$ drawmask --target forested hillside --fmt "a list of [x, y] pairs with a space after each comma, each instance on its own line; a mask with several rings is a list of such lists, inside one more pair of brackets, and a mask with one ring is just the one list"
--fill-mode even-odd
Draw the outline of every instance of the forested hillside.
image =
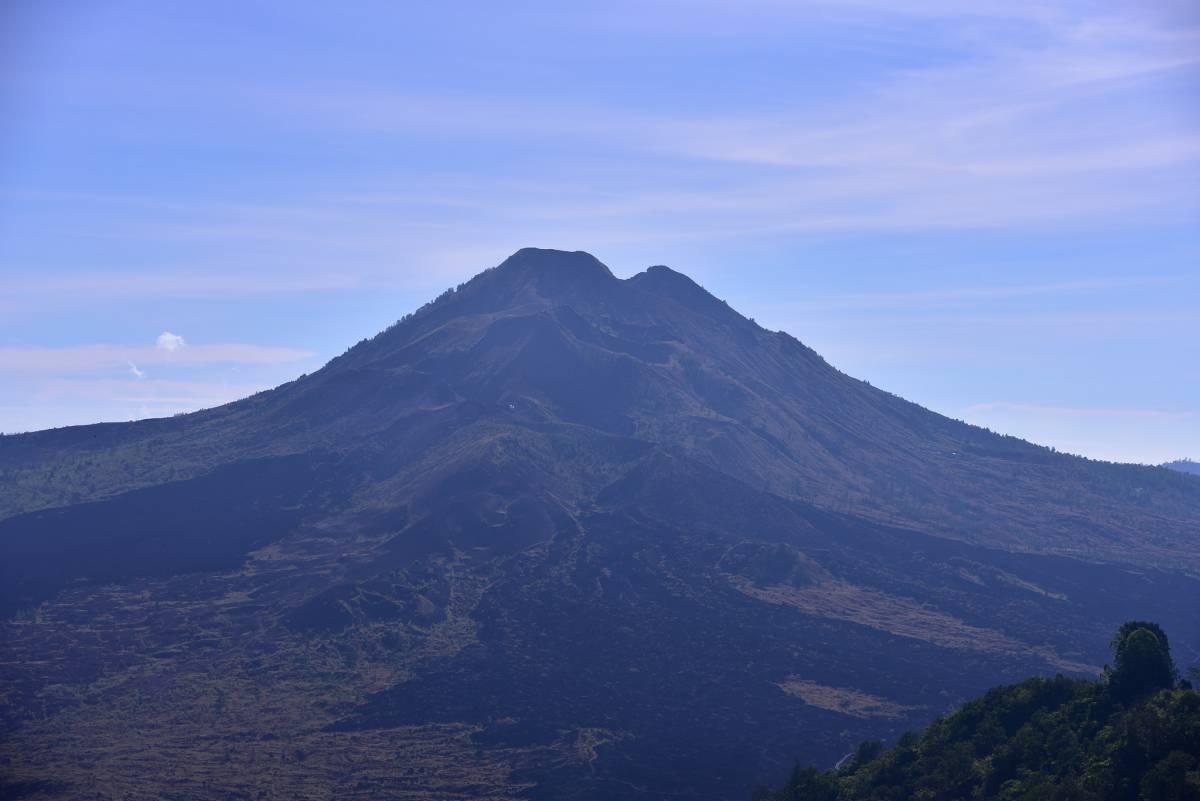
[[879, 742], [865, 742], [840, 769], [825, 772], [797, 767], [783, 789], [758, 792], [757, 798], [772, 801], [950, 801], [958, 799], [994, 799], [1006, 801], [1190, 801], [1200, 798], [1200, 695], [1186, 679], [1179, 681], [1165, 633], [1155, 624], [1134, 621], [1123, 625], [1113, 640], [1113, 662], [1099, 682], [1056, 677], [995, 688], [950, 715], [933, 722], [922, 734], [907, 733], [885, 752]]

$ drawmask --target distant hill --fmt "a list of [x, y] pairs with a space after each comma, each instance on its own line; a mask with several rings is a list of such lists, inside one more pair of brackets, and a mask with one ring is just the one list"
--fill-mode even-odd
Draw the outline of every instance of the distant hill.
[[878, 743], [863, 743], [840, 769], [825, 772], [797, 767], [785, 787], [755, 794], [758, 801], [873, 801], [877, 799], [1025, 799], [1047, 801], [1193, 801], [1200, 798], [1200, 696], [1187, 681], [1175, 686], [1162, 630], [1133, 622], [1122, 630], [1149, 642], [1162, 636], [1162, 655], [1154, 656], [1152, 646], [1140, 654], [1131, 639], [1115, 642], [1117, 668], [1101, 682], [1059, 677], [1031, 679], [1015, 685], [996, 688], [948, 716], [934, 721], [922, 734], [906, 734], [886, 752]]
[[180, 798], [743, 799], [756, 780], [783, 780], [795, 755], [829, 766], [861, 739], [894, 737], [995, 684], [1043, 674], [1092, 675], [1106, 659], [1109, 631], [1128, 617], [1159, 619], [1187, 650], [1200, 650], [1194, 603], [1200, 595], [1200, 481], [1163, 469], [1088, 461], [946, 418], [841, 373], [792, 336], [763, 329], [677, 271], [656, 266], [622, 281], [589, 254], [524, 249], [300, 379], [226, 406], [166, 419], [59, 429], [0, 439], [0, 775], [49, 797]]
[[1197, 475], [1200, 475], [1200, 463], [1189, 459], [1181, 459], [1175, 461], [1169, 462], [1162, 465], [1162, 466], [1175, 471]]

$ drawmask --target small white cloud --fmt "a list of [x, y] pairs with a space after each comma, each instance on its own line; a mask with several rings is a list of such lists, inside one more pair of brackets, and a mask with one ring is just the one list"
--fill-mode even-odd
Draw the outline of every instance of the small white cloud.
[[165, 331], [158, 336], [156, 341], [156, 345], [158, 349], [170, 352], [176, 351], [187, 345], [183, 337], [168, 331]]
[[140, 369], [132, 361], [128, 362], [130, 374], [136, 378], [140, 379], [145, 377], [145, 373]]

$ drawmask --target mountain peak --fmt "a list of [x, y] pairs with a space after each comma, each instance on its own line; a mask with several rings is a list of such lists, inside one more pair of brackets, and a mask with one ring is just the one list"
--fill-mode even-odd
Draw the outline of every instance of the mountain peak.
[[571, 251], [526, 247], [515, 252], [501, 263], [496, 269], [499, 273], [525, 276], [556, 281], [583, 281], [587, 282], [610, 281], [615, 279], [609, 268], [591, 254], [584, 251]]
[[664, 265], [654, 265], [630, 279], [642, 288], [654, 291], [659, 290], [692, 293], [698, 290], [708, 294], [702, 287], [685, 274]]
[[733, 309], [724, 301], [713, 295], [687, 275], [663, 265], [654, 265], [629, 279], [630, 283], [637, 288], [655, 295], [670, 298], [687, 307], [711, 317], [741, 323], [747, 322], [745, 318]]

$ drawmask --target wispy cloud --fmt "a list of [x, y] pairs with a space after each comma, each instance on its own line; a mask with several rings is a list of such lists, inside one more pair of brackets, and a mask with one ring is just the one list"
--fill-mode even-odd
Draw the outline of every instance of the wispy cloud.
[[192, 409], [222, 404], [270, 388], [264, 384], [242, 382], [164, 379], [149, 378], [136, 382], [114, 378], [96, 377], [54, 378], [39, 385], [33, 393], [38, 400], [81, 398], [92, 398], [98, 401], [171, 407], [172, 411], [185, 408]]
[[224, 381], [172, 380], [148, 378], [134, 382], [124, 379], [98, 377], [78, 378], [57, 377], [28, 387], [17, 402], [0, 397], [0, 433], [17, 433], [55, 427], [102, 422], [117, 422], [153, 417], [162, 417], [223, 405], [269, 388], [268, 384]]
[[961, 410], [960, 415], [966, 421], [1042, 443], [1055, 445], [1059, 450], [1114, 461], [1135, 461], [1147, 464], [1158, 464], [1194, 452], [1200, 442], [1200, 411], [1186, 407], [1176, 408], [1125, 406], [1102, 406], [997, 401], [973, 404]]
[[209, 269], [164, 266], [155, 272], [127, 272], [84, 269], [74, 264], [55, 275], [45, 275], [45, 268], [10, 266], [12, 278], [0, 284], [0, 303], [10, 301], [14, 306], [31, 297], [61, 296], [78, 297], [85, 296], [89, 299], [174, 297], [179, 298], [203, 298], [235, 296], [279, 295], [363, 288], [362, 277], [344, 273], [312, 272], [287, 268], [281, 265], [262, 264], [257, 269], [236, 274]]
[[1197, 413], [1193, 411], [1172, 411], [1156, 409], [1112, 408], [1061, 406], [1030, 403], [994, 402], [986, 402], [969, 405], [964, 411], [969, 415], [986, 412], [1002, 412], [1014, 414], [1072, 418], [1103, 418], [1148, 419], [1167, 421], [1177, 421], [1196, 417]]
[[901, 291], [850, 293], [826, 297], [805, 304], [805, 308], [832, 309], [923, 309], [961, 305], [976, 305], [1015, 299], [1060, 295], [1076, 295], [1151, 286], [1163, 286], [1179, 280], [1170, 276], [1137, 276], [1133, 277], [1111, 277], [1082, 280], [1018, 284], [1003, 286], [967, 286], [930, 288]]
[[[423, 150], [451, 136], [472, 144], [472, 152], [523, 153], [524, 186], [507, 174], [448, 166], [403, 180], [405, 192], [384, 178], [352, 174], [329, 193], [309, 192], [284, 205], [246, 201], [181, 209], [171, 200], [116, 236], [269, 244], [293, 249], [340, 248], [346, 253], [437, 250], [430, 240], [481, 243], [503, 239], [502, 232], [600, 242], [812, 232], [1028, 227], [1072, 221], [1196, 219], [1200, 205], [1192, 188], [1200, 165], [1200, 135], [1192, 118], [1174, 108], [1187, 101], [1170, 80], [1200, 70], [1200, 29], [1163, 5], [1123, 3], [1087, 8], [1076, 4], [897, 2], [863, 0], [853, 3], [691, 3], [685, 15], [675, 3], [653, 4], [612, 24], [651, 27], [663, 35], [706, 35], [750, 26], [755, 36], [828, 29], [851, 38], [893, 36], [902, 44], [917, 30], [957, 55], [918, 66], [880, 68], [870, 81], [819, 103], [804, 100], [809, 84], [798, 78], [793, 94], [750, 108], [662, 109], [579, 93], [548, 96], [405, 88], [300, 75], [285, 83], [245, 80], [234, 86], [193, 76], [185, 102], [234, 114], [261, 132], [319, 131], [359, 145]], [[171, 109], [185, 101], [156, 81], [140, 83], [126, 75], [114, 101]], [[565, 141], [579, 153], [570, 162], [591, 167], [591, 180], [580, 181], [580, 168], [538, 156]], [[362, 281], [362, 268], [340, 275], [294, 276], [293, 285]], [[85, 103], [105, 94], [89, 84]], [[668, 172], [682, 162], [690, 178]]]
[[15, 373], [67, 373], [115, 371], [125, 369], [134, 364], [144, 365], [161, 364], [187, 365], [224, 364], [264, 365], [297, 363], [313, 357], [313, 352], [292, 348], [232, 343], [225, 344], [191, 345], [174, 349], [100, 344], [62, 347], [0, 346], [0, 372]]

